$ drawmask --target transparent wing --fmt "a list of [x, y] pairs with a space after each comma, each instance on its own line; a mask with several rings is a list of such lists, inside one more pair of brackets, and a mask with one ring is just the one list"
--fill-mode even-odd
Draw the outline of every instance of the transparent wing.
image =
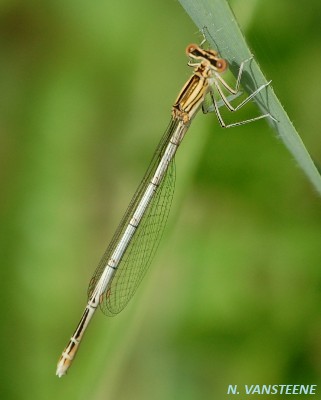
[[[173, 196], [175, 183], [175, 169], [174, 160], [172, 160], [164, 177], [149, 205], [129, 245], [120, 262], [113, 278], [102, 295], [100, 306], [103, 312], [107, 315], [114, 315], [120, 312], [127, 304], [135, 292], [150, 264], [160, 241], [168, 216]], [[88, 290], [88, 296], [90, 296], [98, 281], [107, 263], [135, 210], [148, 184], [156, 169], [163, 152], [171, 136], [172, 130], [176, 122], [172, 120], [156, 151], [149, 167], [126, 212], [111, 242], [101, 260], [90, 282]]]
[[174, 191], [175, 171], [174, 161], [172, 161], [160, 187], [155, 195], [136, 232], [121, 261], [114, 277], [103, 296], [100, 306], [102, 310], [105, 314], [112, 315], [119, 313], [126, 305], [135, 292], [145, 274], [158, 247], [168, 216]]

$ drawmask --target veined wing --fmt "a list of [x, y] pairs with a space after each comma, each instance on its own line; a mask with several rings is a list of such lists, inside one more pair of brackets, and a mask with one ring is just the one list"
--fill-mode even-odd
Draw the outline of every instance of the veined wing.
[[[113, 278], [102, 295], [100, 306], [103, 312], [107, 315], [114, 315], [120, 312], [127, 304], [135, 292], [150, 264], [160, 241], [167, 219], [172, 201], [175, 183], [175, 170], [174, 159], [169, 164], [168, 168], [140, 223], [118, 266]], [[177, 123], [178, 122], [172, 119], [155, 153], [151, 163], [128, 208], [111, 242], [103, 256], [90, 282], [88, 290], [88, 296], [90, 297], [101, 275], [117, 244], [128, 224], [151, 179], [155, 172], [164, 151], [169, 141], [171, 134]]]

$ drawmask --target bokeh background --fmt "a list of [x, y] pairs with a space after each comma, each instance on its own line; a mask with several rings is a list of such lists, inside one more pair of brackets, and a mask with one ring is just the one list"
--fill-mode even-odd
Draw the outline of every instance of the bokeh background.
[[[2, 399], [115, 399], [120, 400], [225, 399], [228, 384], [321, 384], [321, 307], [320, 198], [265, 120], [227, 131], [220, 129], [214, 115], [198, 115], [178, 153], [176, 193], [164, 238], [150, 270], [133, 300], [118, 317], [107, 318], [99, 311], [90, 326], [75, 362], [66, 378], [58, 379], [55, 375], [56, 362], [79, 319], [86, 301], [87, 284], [135, 189], [168, 122], [171, 105], [190, 72], [184, 52], [187, 43], [201, 41], [197, 30], [177, 1], [29, 1], [3, 0], [0, 5], [0, 77], [1, 97], [0, 116], [2, 257], [1, 262], [1, 359], [0, 390]], [[321, 162], [320, 110], [321, 100], [321, 4], [319, 0], [310, 0], [306, 6], [299, 0], [235, 1], [231, 4], [253, 52], [316, 162]], [[239, 115], [225, 116], [230, 121], [252, 117], [258, 110], [250, 107]]]

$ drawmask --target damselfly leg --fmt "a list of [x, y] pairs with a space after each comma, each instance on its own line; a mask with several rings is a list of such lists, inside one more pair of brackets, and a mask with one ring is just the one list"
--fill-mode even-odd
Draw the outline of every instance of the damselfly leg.
[[[212, 60], [208, 59], [214, 68], [212, 70], [212, 75], [209, 80], [209, 91], [211, 99], [211, 105], [204, 101], [202, 107], [203, 113], [215, 112], [222, 128], [227, 128], [242, 125], [264, 118], [270, 118], [274, 121], [279, 122], [268, 112], [256, 117], [234, 123], [228, 124], [225, 123], [219, 109], [224, 104], [229, 111], [233, 112], [237, 111], [249, 102], [263, 90], [270, 85], [271, 81], [261, 85], [238, 105], [234, 107], [230, 102], [241, 95], [240, 87], [242, 76], [243, 76], [244, 66], [253, 59], [253, 55], [241, 62], [238, 71], [235, 87], [233, 88], [223, 79], [220, 73], [227, 69], [227, 61], [223, 59], [219, 59], [224, 61], [224, 68], [218, 69], [212, 64]], [[188, 63], [188, 66], [195, 67], [199, 64], [200, 55], [198, 54], [188, 53], [191, 59]], [[211, 36], [206, 26], [201, 29], [202, 39], [200, 46], [201, 49], [206, 41], [207, 41], [206, 34]], [[204, 50], [205, 52], [209, 51], [211, 53], [212, 57], [218, 59], [218, 52], [214, 50]], [[223, 91], [222, 86], [230, 95], [226, 96]], [[219, 99], [214, 98], [216, 92], [218, 95]]]
[[[240, 90], [240, 84], [245, 64], [253, 59], [253, 55], [251, 57], [242, 62], [240, 65], [235, 87], [234, 89], [230, 87], [224, 79], [219, 75], [215, 74], [213, 78], [212, 84], [209, 89], [210, 94], [214, 108], [216, 114], [219, 122], [222, 128], [228, 128], [242, 125], [259, 120], [265, 118], [270, 118], [277, 123], [277, 121], [270, 113], [266, 113], [253, 118], [229, 124], [226, 124], [219, 110], [219, 104], [215, 96], [216, 91], [224, 104], [229, 111], [234, 112], [240, 109], [250, 101], [258, 94], [263, 90], [270, 85], [271, 81], [261, 85], [238, 105], [234, 107], [224, 93], [222, 89], [222, 86], [230, 93], [233, 95], [237, 95]], [[205, 107], [205, 102], [202, 108], [204, 113], [212, 111]]]

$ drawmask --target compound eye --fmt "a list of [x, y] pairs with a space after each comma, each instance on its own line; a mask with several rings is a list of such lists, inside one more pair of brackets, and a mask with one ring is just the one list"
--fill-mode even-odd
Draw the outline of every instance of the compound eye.
[[218, 59], [216, 62], [216, 66], [215, 66], [218, 72], [222, 72], [226, 70], [228, 66], [228, 64], [226, 60], [224, 59]]
[[195, 52], [198, 47], [198, 46], [194, 44], [191, 44], [187, 46], [186, 50], [186, 54], [189, 56]]

